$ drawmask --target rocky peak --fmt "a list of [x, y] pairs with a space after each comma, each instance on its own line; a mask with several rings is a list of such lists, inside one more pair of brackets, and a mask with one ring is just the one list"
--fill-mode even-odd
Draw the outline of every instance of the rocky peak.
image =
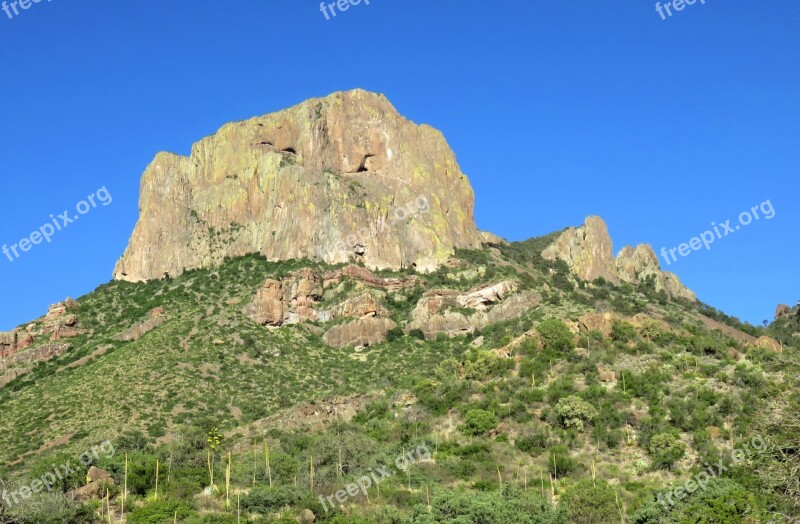
[[557, 240], [542, 252], [542, 256], [547, 260], [554, 260], [559, 259], [565, 261], [576, 276], [584, 280], [591, 281], [601, 277], [612, 282], [618, 282], [615, 268], [612, 242], [606, 224], [599, 216], [589, 216], [581, 227], [567, 229]]
[[670, 296], [696, 300], [696, 295], [682, 284], [678, 276], [662, 270], [658, 258], [650, 245], [642, 244], [634, 248], [629, 246], [624, 246], [615, 259], [613, 255], [613, 244], [606, 224], [599, 216], [589, 216], [584, 225], [576, 228], [569, 228], [542, 252], [542, 257], [548, 260], [563, 260], [578, 278], [588, 281], [601, 277], [613, 283], [626, 282], [636, 285], [643, 283], [646, 279], [652, 278], [657, 291], [663, 291]]
[[189, 268], [219, 265], [225, 257], [258, 252], [273, 260], [309, 257], [335, 263], [361, 259], [367, 267], [396, 269], [413, 266], [424, 272], [444, 263], [455, 248], [480, 248], [481, 238], [475, 226], [473, 190], [441, 133], [428, 126], [415, 124], [401, 116], [383, 95], [356, 90], [310, 100], [284, 111], [229, 124], [195, 144], [189, 157], [160, 152], [146, 169], [141, 182], [140, 217], [127, 248], [114, 270], [114, 279], [139, 281], [177, 275]]

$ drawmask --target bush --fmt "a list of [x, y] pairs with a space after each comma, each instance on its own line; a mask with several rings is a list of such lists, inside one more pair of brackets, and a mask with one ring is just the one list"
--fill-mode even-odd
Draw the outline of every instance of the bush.
[[652, 458], [654, 469], [669, 469], [679, 460], [685, 455], [685, 446], [675, 435], [668, 433], [661, 433], [652, 437], [648, 447], [648, 451]]
[[515, 442], [516, 447], [522, 451], [528, 453], [533, 456], [538, 456], [547, 449], [548, 441], [548, 435], [543, 432], [534, 434], [521, 436]]
[[611, 339], [615, 341], [626, 342], [633, 340], [636, 336], [636, 328], [630, 323], [618, 320], [614, 320], [612, 323], [611, 335]]
[[173, 500], [161, 500], [147, 503], [144, 505], [135, 509], [127, 518], [127, 522], [134, 524], [159, 524], [172, 521], [176, 513], [178, 517], [182, 519], [188, 517], [195, 512], [186, 502]]
[[575, 345], [574, 336], [567, 326], [561, 320], [555, 319], [550, 319], [542, 322], [538, 325], [537, 330], [542, 340], [545, 350], [560, 353], [569, 353], [574, 349]]
[[563, 427], [568, 429], [573, 428], [583, 432], [586, 422], [591, 422], [598, 414], [597, 410], [590, 404], [579, 397], [573, 395], [560, 400], [556, 406], [555, 410]]
[[464, 432], [469, 435], [479, 435], [484, 434], [494, 428], [498, 425], [498, 419], [494, 413], [480, 409], [475, 409], [468, 411], [465, 417], [465, 423], [463, 427]]
[[620, 512], [616, 502], [617, 498], [611, 486], [605, 480], [597, 480], [583, 479], [572, 486], [562, 495], [561, 502], [569, 513], [572, 524], [590, 524], [620, 522]]

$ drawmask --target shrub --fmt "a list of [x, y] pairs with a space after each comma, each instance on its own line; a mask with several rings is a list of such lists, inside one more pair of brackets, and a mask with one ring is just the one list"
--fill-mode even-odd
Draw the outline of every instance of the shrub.
[[652, 437], [647, 449], [652, 458], [654, 468], [659, 469], [669, 469], [679, 460], [685, 455], [685, 446], [676, 436], [670, 433], [661, 433]]
[[613, 341], [628, 342], [632, 340], [636, 337], [636, 328], [630, 323], [618, 320], [612, 321], [611, 337]]
[[579, 397], [573, 395], [560, 400], [556, 406], [555, 410], [563, 427], [568, 429], [573, 428], [583, 432], [586, 422], [591, 422], [598, 414], [597, 410], [590, 404]]
[[468, 411], [465, 417], [465, 423], [463, 428], [464, 432], [470, 435], [479, 435], [484, 434], [497, 426], [498, 420], [494, 413], [480, 409], [474, 409], [469, 411]]
[[574, 336], [567, 326], [561, 321], [557, 319], [550, 319], [542, 322], [538, 325], [537, 330], [542, 340], [545, 350], [554, 352], [565, 353], [571, 352], [575, 346]]
[[548, 441], [548, 436], [545, 432], [535, 433], [535, 434], [520, 436], [515, 443], [516, 447], [522, 451], [528, 453], [533, 456], [538, 456], [547, 449]]
[[569, 513], [572, 524], [590, 524], [620, 522], [620, 513], [617, 504], [617, 498], [611, 486], [605, 480], [597, 480], [583, 479], [572, 486], [562, 495], [561, 502]]

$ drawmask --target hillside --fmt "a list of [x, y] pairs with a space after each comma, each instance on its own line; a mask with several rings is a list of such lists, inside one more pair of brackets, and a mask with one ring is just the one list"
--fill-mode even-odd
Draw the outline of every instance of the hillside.
[[[320, 522], [598, 522], [597, 515], [634, 522], [677, 522], [698, 511], [721, 518], [716, 501], [733, 501], [724, 522], [757, 522], [791, 510], [791, 482], [775, 485], [761, 473], [786, 464], [775, 460], [776, 448], [749, 457], [706, 490], [663, 513], [651, 497], [726, 456], [759, 435], [776, 447], [792, 435], [788, 420], [762, 417], [782, 401], [797, 406], [797, 340], [780, 324], [769, 330], [785, 344], [781, 353], [744, 342], [767, 334], [764, 328], [747, 327], [699, 303], [671, 298], [653, 288], [577, 280], [565, 263], [545, 261], [539, 254], [557, 236], [459, 253], [434, 273], [417, 275], [412, 269], [363, 277], [369, 272], [308, 261], [268, 262], [258, 254], [228, 260], [218, 269], [189, 270], [177, 278], [139, 283], [115, 281], [76, 301], [77, 335], [67, 338], [71, 348], [0, 388], [0, 403], [6, 430], [0, 436], [3, 462], [15, 485], [101, 442], [113, 441], [116, 453], [95, 464], [112, 474], [111, 509], [120, 511], [126, 452], [128, 456], [128, 522], [168, 522], [176, 513], [183, 522], [235, 522], [236, 503], [225, 509], [225, 452], [232, 454], [231, 489], [240, 495], [242, 515], [261, 515], [262, 522], [290, 521], [309, 508]], [[362, 347], [333, 347], [322, 340], [333, 328], [353, 322], [345, 317], [263, 326], [247, 317], [245, 307], [269, 279], [283, 283], [304, 268], [331, 277], [313, 306], [321, 312], [369, 295], [379, 303], [373, 309], [396, 324], [383, 341]], [[399, 471], [372, 491], [348, 499], [350, 506], [326, 513], [319, 500], [382, 465], [392, 466], [397, 455], [424, 443], [432, 456], [407, 472]], [[481, 297], [469, 306], [443, 306], [442, 315], [451, 323], [420, 322], [418, 303], [449, 296]], [[209, 491], [206, 436], [214, 427], [225, 437], [215, 454], [215, 491]], [[155, 308], [163, 320], [135, 340], [117, 340], [119, 334], [146, 323]], [[525, 308], [507, 308], [505, 320], [484, 324], [494, 309], [527, 295]], [[78, 472], [58, 486], [66, 491], [86, 483]], [[762, 433], [768, 425], [785, 424], [786, 434]], [[511, 283], [508, 293], [473, 292]], [[154, 491], [156, 458], [161, 466], [158, 501]], [[270, 448], [270, 489], [263, 445]], [[87, 504], [100, 515], [99, 501]], [[468, 318], [467, 328], [452, 319]]]

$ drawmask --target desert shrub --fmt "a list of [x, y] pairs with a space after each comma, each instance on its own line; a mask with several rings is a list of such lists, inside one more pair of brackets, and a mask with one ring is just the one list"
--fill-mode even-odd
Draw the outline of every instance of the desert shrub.
[[636, 330], [634, 326], [627, 322], [619, 320], [615, 320], [612, 322], [611, 339], [615, 341], [628, 342], [636, 338]]
[[537, 456], [544, 452], [547, 449], [549, 438], [546, 432], [540, 432], [518, 437], [515, 443], [516, 447], [522, 451], [528, 453], [533, 456]]
[[134, 509], [127, 517], [127, 522], [134, 524], [160, 524], [172, 521], [175, 517], [176, 511], [178, 518], [182, 519], [188, 517], [194, 513], [194, 510], [187, 502], [174, 500], [160, 500], [148, 502], [141, 506]]
[[484, 434], [497, 426], [498, 420], [494, 413], [481, 409], [474, 409], [467, 412], [465, 416], [465, 422], [463, 426], [463, 430], [466, 434], [473, 435], [479, 435]]
[[562, 399], [558, 403], [555, 408], [556, 413], [562, 426], [568, 429], [573, 428], [583, 432], [586, 423], [592, 421], [598, 414], [596, 409], [590, 404], [579, 397], [573, 395]]
[[537, 326], [537, 330], [542, 340], [545, 350], [560, 353], [567, 353], [572, 351], [575, 346], [574, 336], [567, 326], [561, 320], [555, 319], [550, 319], [542, 322]]
[[584, 479], [574, 484], [562, 495], [561, 502], [569, 514], [571, 522], [575, 524], [589, 524], [618, 522], [620, 518], [620, 512], [617, 502], [617, 498], [612, 487], [605, 480], [596, 480]]
[[654, 469], [669, 469], [679, 460], [685, 455], [685, 446], [674, 434], [668, 433], [660, 433], [652, 437], [647, 448], [653, 462]]

